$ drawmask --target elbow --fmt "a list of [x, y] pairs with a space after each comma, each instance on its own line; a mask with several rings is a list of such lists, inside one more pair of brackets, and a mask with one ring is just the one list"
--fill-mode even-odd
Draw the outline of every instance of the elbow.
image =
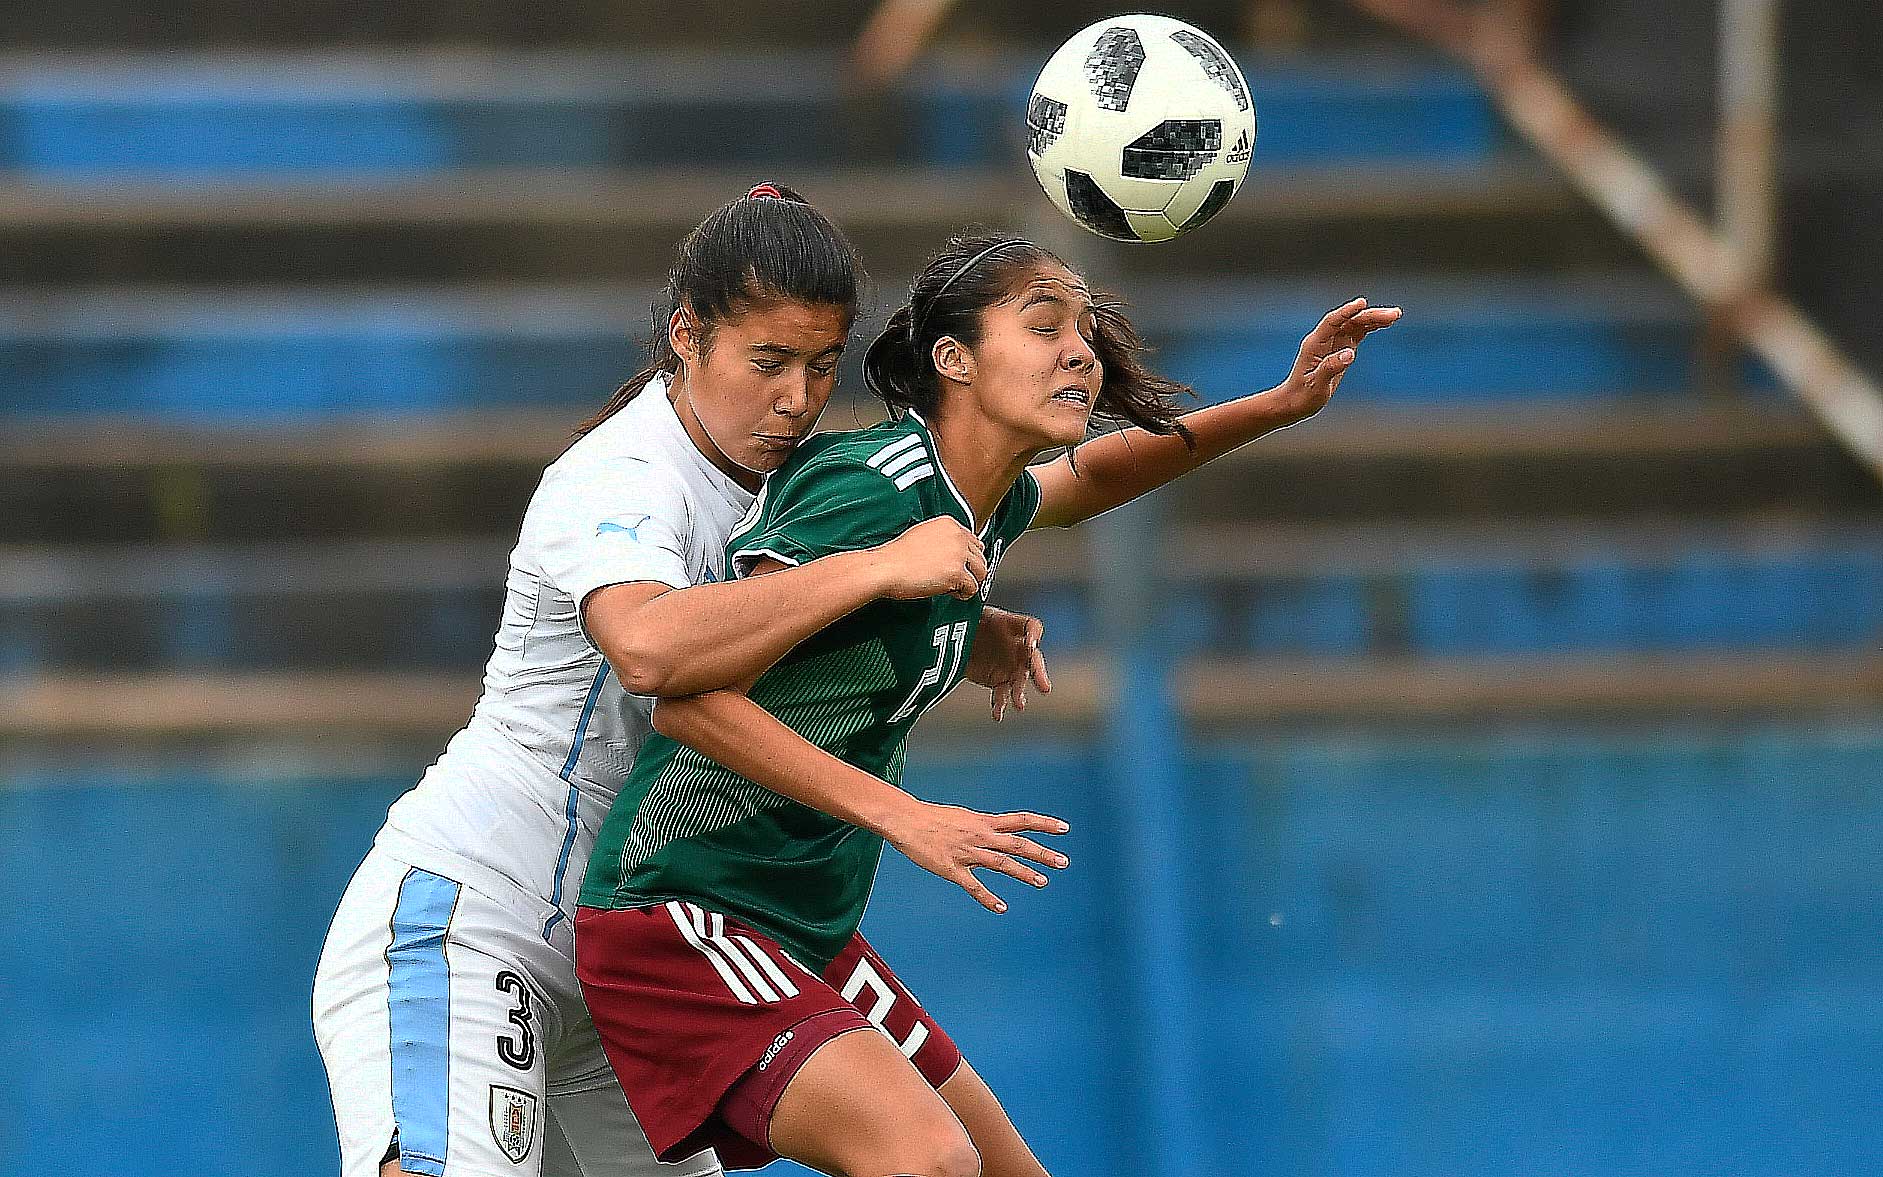
[[671, 668], [661, 666], [648, 659], [617, 661], [611, 658], [624, 690], [633, 695], [648, 697], [661, 697], [668, 692], [672, 676]]
[[653, 648], [632, 631], [624, 634], [615, 634], [602, 650], [612, 666], [624, 690], [633, 695], [657, 697], [667, 692], [673, 679], [675, 669], [672, 659], [663, 651]]

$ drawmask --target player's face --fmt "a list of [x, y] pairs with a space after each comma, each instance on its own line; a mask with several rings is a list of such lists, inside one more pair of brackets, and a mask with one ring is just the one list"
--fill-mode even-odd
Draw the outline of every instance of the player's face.
[[984, 413], [1006, 425], [1040, 449], [1076, 444], [1083, 439], [1104, 375], [1093, 346], [1094, 321], [1089, 290], [1082, 278], [1057, 263], [1046, 263], [1021, 281], [1017, 294], [983, 312], [981, 341], [973, 348], [974, 384]]
[[690, 332], [675, 336], [676, 349], [686, 362], [686, 381], [676, 383], [676, 409], [683, 422], [696, 421], [707, 436], [694, 438], [706, 455], [735, 479], [755, 489], [761, 477], [779, 468], [816, 423], [834, 389], [837, 364], [850, 328], [850, 308], [835, 305], [777, 301], [762, 304], [716, 325], [706, 348], [694, 346]]

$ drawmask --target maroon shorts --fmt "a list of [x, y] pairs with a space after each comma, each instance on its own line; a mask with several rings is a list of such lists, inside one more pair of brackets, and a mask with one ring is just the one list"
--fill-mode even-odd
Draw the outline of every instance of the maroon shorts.
[[932, 1085], [939, 1087], [960, 1065], [959, 1050], [858, 933], [820, 977], [761, 932], [690, 903], [671, 902], [624, 911], [579, 908], [576, 919], [576, 973], [608, 1057], [657, 1157], [676, 1161], [707, 1145], [716, 1149], [725, 1168], [756, 1168], [776, 1159], [768, 1134], [770, 1114], [785, 1086], [814, 1051], [839, 1034], [872, 1027], [890, 1037]]

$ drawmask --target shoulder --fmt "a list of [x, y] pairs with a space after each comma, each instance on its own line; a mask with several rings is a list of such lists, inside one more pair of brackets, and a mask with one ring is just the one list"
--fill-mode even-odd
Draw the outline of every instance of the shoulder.
[[864, 429], [820, 434], [810, 439], [772, 479], [773, 497], [838, 496], [855, 500], [905, 504], [911, 512], [919, 507], [923, 496], [912, 492], [921, 484], [931, 481], [935, 472], [921, 437], [888, 424]]
[[1042, 498], [1039, 483], [1032, 470], [1028, 469], [1022, 472], [996, 509], [995, 531], [1011, 542], [1028, 529], [1039, 510]]
[[684, 476], [660, 449], [631, 433], [602, 435], [599, 429], [578, 440], [546, 469], [525, 515], [525, 534], [536, 528], [592, 527], [596, 521], [625, 514], [655, 517], [677, 532], [688, 530], [693, 514], [693, 492]]

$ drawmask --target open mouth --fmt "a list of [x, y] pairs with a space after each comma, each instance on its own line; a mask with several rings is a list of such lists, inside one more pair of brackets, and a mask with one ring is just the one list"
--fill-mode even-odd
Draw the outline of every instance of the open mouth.
[[1091, 399], [1089, 391], [1083, 386], [1072, 386], [1058, 391], [1052, 396], [1052, 400], [1075, 404], [1085, 407], [1090, 405]]

